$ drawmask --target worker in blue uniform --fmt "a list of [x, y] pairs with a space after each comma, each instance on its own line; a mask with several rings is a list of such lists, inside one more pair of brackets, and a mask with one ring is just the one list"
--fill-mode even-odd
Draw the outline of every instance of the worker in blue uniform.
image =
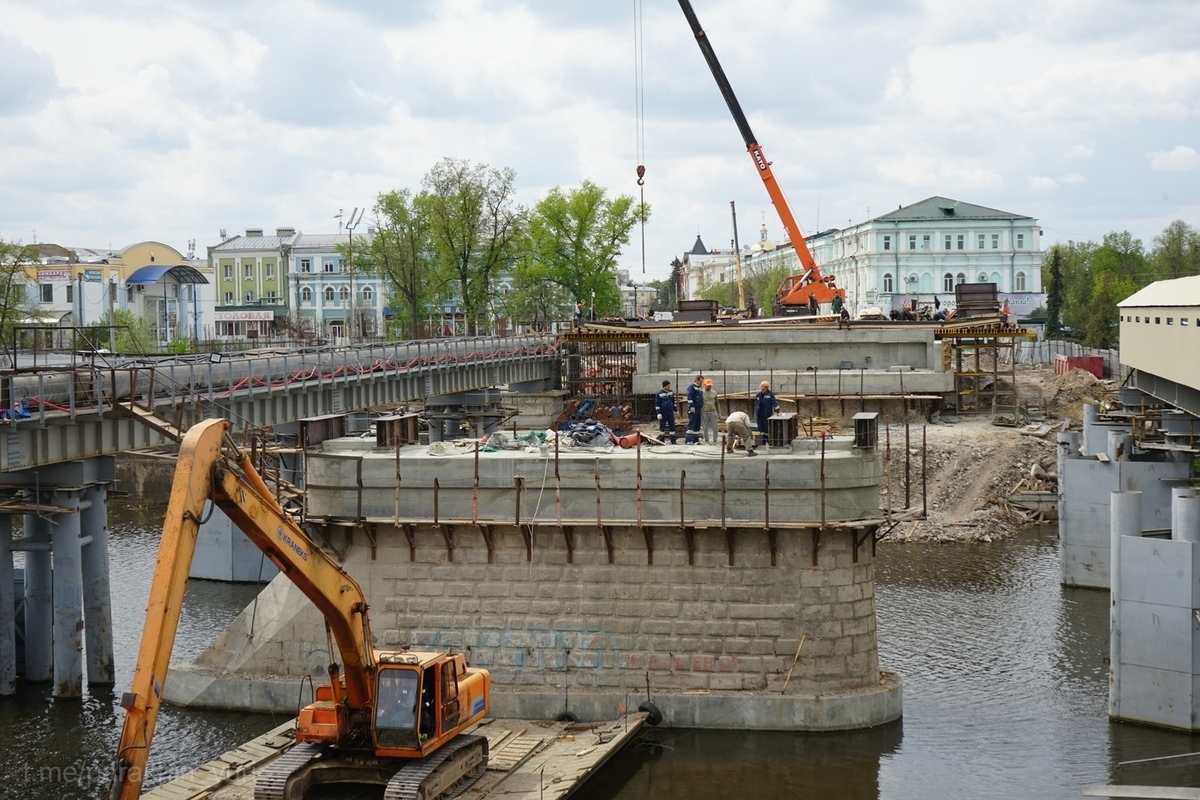
[[672, 444], [677, 444], [677, 435], [675, 429], [675, 419], [676, 407], [675, 396], [671, 388], [670, 380], [663, 380], [661, 389], [655, 395], [655, 408], [660, 432], [664, 439], [669, 437]]

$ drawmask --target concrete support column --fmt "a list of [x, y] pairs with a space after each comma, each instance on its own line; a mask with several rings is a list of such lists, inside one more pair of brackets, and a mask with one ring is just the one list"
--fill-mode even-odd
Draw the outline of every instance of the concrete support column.
[[1129, 461], [1132, 449], [1133, 438], [1128, 432], [1110, 430], [1107, 434], [1107, 445], [1105, 451], [1111, 461]]
[[14, 571], [12, 557], [12, 516], [4, 513], [0, 518], [0, 696], [12, 695], [15, 691], [16, 657], [16, 636], [14, 596]]
[[1110, 680], [1109, 717], [1120, 718], [1121, 635], [1119, 613], [1121, 591], [1120, 578], [1120, 543], [1123, 536], [1141, 537], [1142, 532], [1142, 492], [1112, 492], [1110, 496], [1110, 559]]
[[1175, 487], [1172, 492], [1172, 538], [1177, 540], [1196, 543], [1200, 543], [1200, 492], [1191, 487]]
[[91, 537], [91, 542], [82, 547], [82, 572], [87, 678], [88, 684], [111, 684], [115, 683], [110, 583], [108, 558], [107, 485], [93, 485], [84, 490], [84, 507], [80, 512], [81, 532], [84, 538]]
[[53, 650], [53, 616], [52, 603], [53, 581], [51, 563], [51, 553], [49, 549], [51, 524], [49, 518], [27, 513], [24, 517], [25, 542], [45, 549], [30, 549], [25, 551], [24, 591], [25, 595], [25, 676], [28, 681], [49, 681], [52, 676]]
[[83, 592], [81, 540], [80, 495], [79, 491], [55, 491], [53, 504], [72, 511], [58, 515], [52, 537], [53, 573], [53, 678], [54, 682], [53, 695], [57, 698], [76, 698], [82, 696], [83, 606]]
[[1105, 433], [1098, 424], [1100, 403], [1085, 403], [1082, 408], [1083, 452], [1085, 457], [1094, 455], [1097, 451], [1102, 453], [1105, 441], [1102, 437]]

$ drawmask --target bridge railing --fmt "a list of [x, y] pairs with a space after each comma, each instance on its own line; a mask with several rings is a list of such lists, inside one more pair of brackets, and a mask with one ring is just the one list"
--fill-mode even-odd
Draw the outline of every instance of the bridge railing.
[[67, 415], [70, 419], [101, 414], [120, 403], [135, 400], [147, 405], [229, 401], [284, 390], [306, 382], [339, 383], [363, 382], [387, 373], [419, 373], [471, 364], [498, 363], [557, 355], [559, 345], [554, 338], [487, 336], [370, 344], [363, 346], [309, 348], [291, 351], [279, 349], [243, 353], [134, 359], [99, 357], [89, 363], [58, 366], [20, 367], [0, 376], [0, 406], [9, 425], [28, 418], [45, 422], [47, 415]]

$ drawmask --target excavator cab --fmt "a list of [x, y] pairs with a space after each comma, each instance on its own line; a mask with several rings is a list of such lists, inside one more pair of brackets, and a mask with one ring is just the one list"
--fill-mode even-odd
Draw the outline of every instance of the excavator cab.
[[421, 672], [416, 666], [382, 667], [379, 672], [375, 727], [377, 745], [381, 747], [419, 748], [421, 743], [418, 722], [422, 721], [428, 727], [428, 720], [422, 720], [422, 709]]

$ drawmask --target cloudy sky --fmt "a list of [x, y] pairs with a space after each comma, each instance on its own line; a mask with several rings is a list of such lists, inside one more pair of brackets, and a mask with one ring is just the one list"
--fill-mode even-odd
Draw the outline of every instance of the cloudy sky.
[[[764, 218], [772, 238], [783, 239], [781, 226], [676, 0], [293, 0], [160, 2], [156, 0], [0, 0], [0, 239], [104, 248], [157, 239], [184, 251], [192, 238], [201, 254], [226, 230], [293, 226], [307, 233], [337, 233], [337, 210], [370, 205], [383, 190], [419, 187], [422, 176], [444, 156], [515, 170], [520, 202], [530, 206], [549, 189], [590, 179], [616, 194], [638, 194], [635, 167], [646, 164], [644, 195], [653, 212], [644, 234], [645, 279], [665, 277], [670, 260], [690, 248], [698, 232], [710, 248], [728, 247], [733, 235], [729, 203], [736, 200], [741, 243], [754, 239]], [[1045, 231], [1043, 246], [1127, 229], [1147, 245], [1174, 218], [1200, 228], [1200, 1], [1183, 0], [691, 0], [804, 231], [846, 226], [936, 194], [1037, 218]], [[621, 264], [641, 278], [643, 237], [637, 230]]]

